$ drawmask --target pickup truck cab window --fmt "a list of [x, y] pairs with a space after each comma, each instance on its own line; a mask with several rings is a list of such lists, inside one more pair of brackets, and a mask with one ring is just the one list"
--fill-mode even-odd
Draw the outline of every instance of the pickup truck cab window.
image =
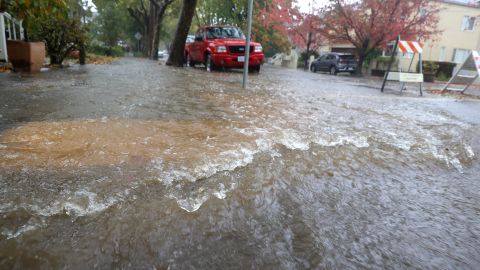
[[203, 35], [203, 30], [201, 30], [196, 34], [195, 39], [195, 41], [203, 41], [204, 33]]

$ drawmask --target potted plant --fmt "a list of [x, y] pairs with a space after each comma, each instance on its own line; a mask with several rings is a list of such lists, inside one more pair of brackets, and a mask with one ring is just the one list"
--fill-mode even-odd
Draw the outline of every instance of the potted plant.
[[9, 60], [12, 64], [14, 71], [31, 72], [39, 72], [44, 63], [45, 57], [45, 44], [42, 42], [27, 42], [19, 40], [7, 40], [7, 48]]
[[[31, 42], [29, 35], [31, 29], [38, 30], [38, 22], [48, 19], [67, 16], [67, 7], [65, 1], [36, 0], [32, 1], [4, 0], [0, 0], [0, 6], [18, 20], [22, 20], [24, 28], [24, 41], [19, 40], [7, 42], [7, 48], [9, 56], [9, 60], [11, 61], [15, 71], [39, 71], [43, 64], [45, 59], [46, 49], [43, 36], [35, 36], [33, 39], [38, 42]], [[35, 32], [39, 31], [31, 31]]]
[[439, 65], [436, 63], [432, 61], [423, 61], [423, 66], [424, 82], [434, 82], [435, 80], [435, 78], [439, 68]]

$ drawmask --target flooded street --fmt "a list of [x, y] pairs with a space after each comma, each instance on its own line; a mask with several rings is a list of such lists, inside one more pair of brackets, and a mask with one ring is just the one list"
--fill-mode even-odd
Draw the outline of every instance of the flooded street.
[[265, 67], [259, 75], [252, 73], [249, 90], [240, 89], [242, 72], [207, 72], [199, 68], [172, 69], [147, 60], [124, 58], [111, 65], [75, 67], [32, 75], [0, 74], [0, 269], [360, 269], [478, 269], [480, 262], [480, 102], [392, 93], [381, 94], [360, 79]]

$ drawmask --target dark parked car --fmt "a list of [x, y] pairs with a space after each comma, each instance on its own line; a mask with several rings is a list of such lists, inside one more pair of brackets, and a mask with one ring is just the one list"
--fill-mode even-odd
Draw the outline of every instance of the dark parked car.
[[352, 74], [356, 72], [357, 66], [357, 61], [354, 56], [355, 55], [350, 54], [340, 53], [328, 53], [318, 58], [312, 63], [310, 68], [312, 72], [323, 71], [328, 72], [332, 75], [335, 75], [340, 72], [348, 72]]

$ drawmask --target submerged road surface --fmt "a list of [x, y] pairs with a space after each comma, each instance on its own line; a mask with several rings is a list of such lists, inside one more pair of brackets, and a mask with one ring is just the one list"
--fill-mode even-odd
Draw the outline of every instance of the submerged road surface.
[[480, 262], [480, 103], [431, 97], [401, 96], [392, 92], [384, 94], [354, 78], [329, 76], [282, 69], [265, 68], [260, 75], [252, 74], [250, 90], [240, 89], [241, 72], [207, 73], [199, 68], [172, 69], [147, 60], [122, 59], [112, 65], [76, 67], [33, 75], [0, 74], [0, 269], [359, 269], [478, 269]]

